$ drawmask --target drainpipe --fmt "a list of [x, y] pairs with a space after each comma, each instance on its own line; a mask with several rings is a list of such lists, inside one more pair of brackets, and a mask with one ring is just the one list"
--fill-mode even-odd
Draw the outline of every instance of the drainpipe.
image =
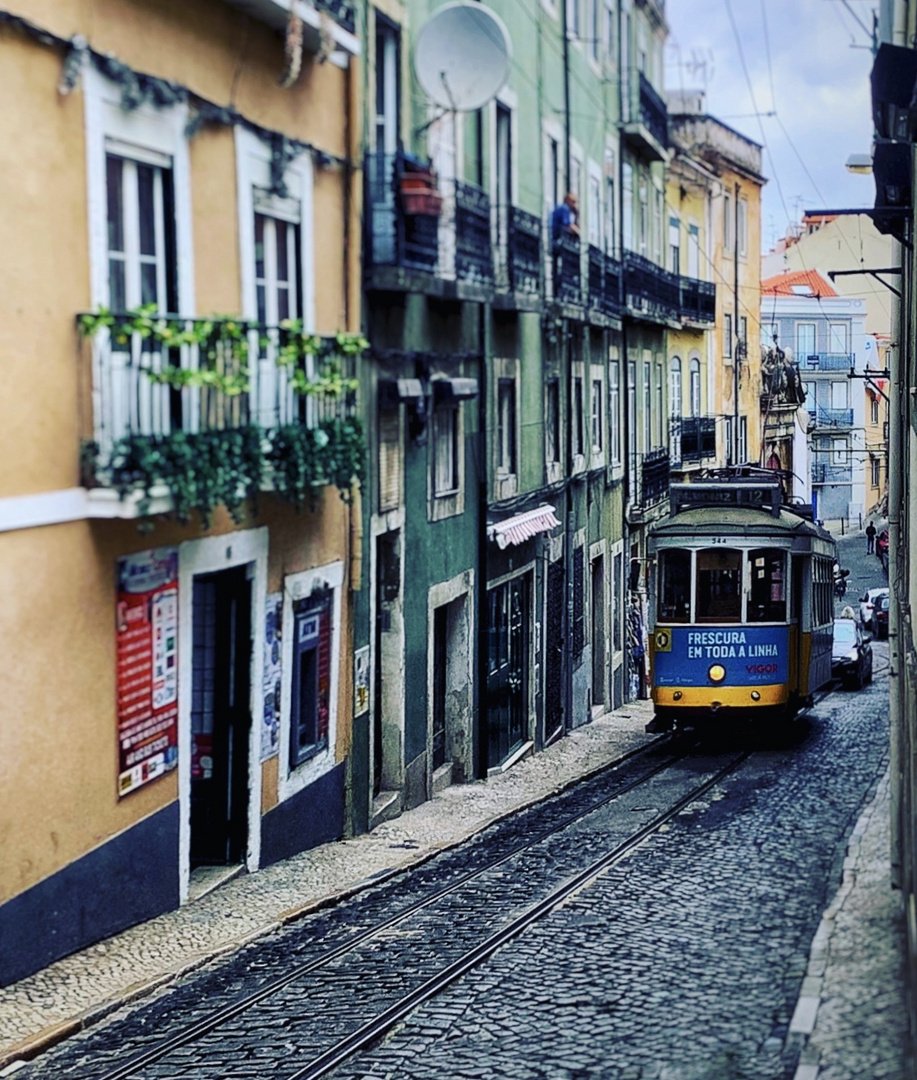
[[491, 307], [489, 303], [480, 303], [479, 308], [479, 340], [478, 437], [478, 538], [476, 595], [477, 599], [477, 658], [477, 707], [473, 709], [473, 768], [476, 778], [486, 778], [488, 765], [487, 683], [489, 650], [489, 613], [487, 587], [488, 562], [487, 551], [488, 540], [487, 533], [489, 458], [487, 414], [488, 390], [488, 359], [490, 351], [489, 331]]
[[734, 378], [734, 409], [733, 432], [733, 466], [739, 465], [739, 383], [740, 375], [739, 338], [738, 334], [739, 324], [739, 238], [738, 234], [739, 212], [738, 213], [740, 186], [738, 182], [734, 186], [734, 281], [733, 285], [734, 297], [732, 328], [732, 343]]
[[570, 191], [571, 177], [571, 129], [570, 68], [567, 0], [559, 0], [561, 8], [561, 22], [563, 41], [564, 99], [565, 149], [565, 193]]
[[[901, 888], [904, 884], [902, 871], [906, 860], [902, 845], [902, 796], [907, 799], [904, 775], [907, 737], [904, 729], [908, 719], [902, 715], [901, 658], [898, 604], [908, 598], [898, 596], [895, 586], [898, 576], [898, 544], [900, 540], [900, 513], [902, 490], [901, 465], [907, 451], [902, 444], [901, 401], [905, 391], [901, 383], [902, 369], [901, 357], [906, 337], [905, 307], [894, 292], [891, 297], [891, 325], [894, 339], [888, 351], [888, 359], [891, 399], [888, 411], [889, 432], [887, 461], [889, 550], [888, 574], [892, 599], [889, 608], [889, 640], [890, 784], [890, 822], [891, 878], [893, 886]], [[892, 240], [891, 249], [892, 265], [902, 265], [901, 289], [902, 299], [909, 296], [910, 277], [901, 244]]]

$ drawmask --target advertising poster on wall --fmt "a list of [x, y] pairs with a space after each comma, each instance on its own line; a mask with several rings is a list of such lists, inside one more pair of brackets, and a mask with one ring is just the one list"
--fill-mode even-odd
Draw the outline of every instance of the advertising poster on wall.
[[279, 752], [279, 733], [281, 685], [282, 592], [269, 594], [266, 599], [265, 650], [263, 672], [263, 708], [261, 734], [261, 761], [265, 761]]
[[175, 767], [177, 763], [178, 703], [178, 554], [177, 548], [160, 548], [139, 553], [118, 560], [118, 583], [116, 639], [119, 760], [118, 795], [123, 797]]

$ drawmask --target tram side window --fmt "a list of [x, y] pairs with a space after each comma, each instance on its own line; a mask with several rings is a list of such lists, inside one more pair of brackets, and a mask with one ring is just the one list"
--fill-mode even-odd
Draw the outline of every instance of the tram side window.
[[814, 626], [825, 626], [831, 622], [833, 609], [833, 565], [832, 561], [822, 557], [816, 557], [813, 561]]
[[771, 549], [760, 549], [749, 552], [750, 574], [750, 591], [747, 617], [749, 622], [785, 622], [787, 604], [786, 575], [786, 556], [783, 551]]
[[690, 621], [690, 601], [691, 555], [688, 551], [673, 550], [660, 552], [660, 567], [658, 613], [658, 622], [686, 623]]
[[696, 622], [740, 622], [742, 617], [742, 551], [710, 549], [697, 552], [696, 615]]

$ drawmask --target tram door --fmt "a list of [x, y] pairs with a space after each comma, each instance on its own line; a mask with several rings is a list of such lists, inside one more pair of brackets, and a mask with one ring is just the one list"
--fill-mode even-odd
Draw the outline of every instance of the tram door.
[[251, 588], [245, 566], [216, 573], [196, 576], [193, 583], [192, 729], [190, 858], [192, 867], [202, 865], [228, 865], [240, 862], [246, 856], [248, 797], [248, 745], [250, 728]]
[[489, 590], [489, 642], [487, 696], [487, 716], [489, 740], [488, 769], [500, 765], [524, 742], [527, 732], [530, 654], [529, 603], [529, 580], [527, 574]]

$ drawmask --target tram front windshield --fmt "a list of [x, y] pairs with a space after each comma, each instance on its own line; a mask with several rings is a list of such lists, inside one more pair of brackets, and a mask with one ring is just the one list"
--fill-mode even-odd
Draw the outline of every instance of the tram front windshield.
[[[695, 551], [694, 556], [694, 620], [698, 623], [740, 623], [744, 619], [751, 623], [785, 622], [787, 617], [787, 554], [782, 550], [765, 548], [746, 551], [716, 547]], [[692, 552], [687, 550], [667, 550], [660, 553], [657, 616], [659, 623], [688, 623], [692, 621], [691, 602]], [[746, 561], [748, 566], [747, 579], [743, 572]]]

